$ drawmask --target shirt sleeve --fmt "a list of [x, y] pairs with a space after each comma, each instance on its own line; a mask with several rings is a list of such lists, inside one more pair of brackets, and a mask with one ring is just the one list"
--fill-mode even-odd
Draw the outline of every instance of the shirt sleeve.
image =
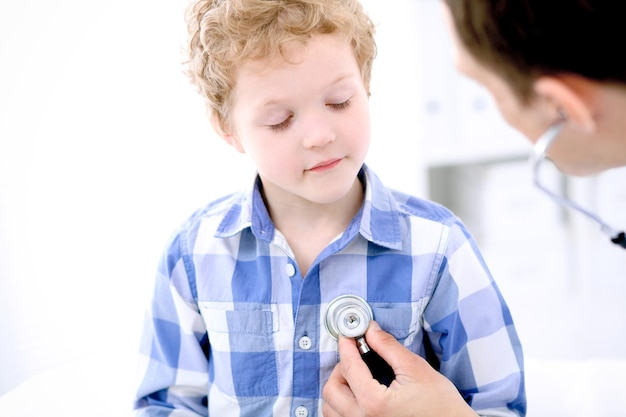
[[208, 340], [205, 326], [191, 292], [185, 261], [180, 246], [181, 239], [178, 235], [171, 242], [159, 265], [152, 299], [145, 316], [139, 357], [138, 380], [135, 404], [135, 416], [150, 417], [207, 416], [208, 354]]
[[458, 221], [451, 226], [448, 249], [440, 270], [439, 280], [424, 313], [426, 337], [439, 361], [440, 372], [451, 380], [471, 407], [482, 416], [524, 416], [526, 412], [522, 349], [509, 310], [474, 241], [464, 226]]

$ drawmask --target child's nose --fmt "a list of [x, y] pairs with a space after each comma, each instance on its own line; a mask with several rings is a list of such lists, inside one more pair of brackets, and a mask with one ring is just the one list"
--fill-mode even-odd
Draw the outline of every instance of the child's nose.
[[303, 146], [307, 148], [322, 147], [335, 140], [336, 136], [335, 130], [330, 120], [326, 117], [321, 116], [319, 117], [311, 118], [303, 133]]

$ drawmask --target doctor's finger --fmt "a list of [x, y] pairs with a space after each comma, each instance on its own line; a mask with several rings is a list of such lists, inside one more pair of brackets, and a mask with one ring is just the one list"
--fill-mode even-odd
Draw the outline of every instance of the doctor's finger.
[[355, 397], [343, 376], [341, 370], [339, 363], [333, 371], [323, 389], [323, 399], [324, 397], [323, 414], [324, 417], [342, 417], [357, 416], [357, 414], [353, 414], [357, 408], [357, 403]]

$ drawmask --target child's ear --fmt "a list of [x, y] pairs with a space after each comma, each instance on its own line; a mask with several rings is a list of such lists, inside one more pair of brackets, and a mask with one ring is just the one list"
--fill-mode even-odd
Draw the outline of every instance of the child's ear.
[[595, 89], [592, 81], [586, 79], [578, 76], [570, 75], [556, 77], [548, 76], [539, 77], [534, 84], [535, 92], [540, 96], [545, 98], [556, 106], [558, 110], [564, 113], [569, 121], [585, 132], [589, 133], [595, 130], [596, 126], [596, 122], [594, 116]]
[[223, 121], [217, 114], [213, 112], [210, 117], [211, 124], [216, 133], [227, 143], [241, 153], [245, 153], [245, 150], [238, 139], [236, 135], [232, 133], [232, 129], [228, 128]]

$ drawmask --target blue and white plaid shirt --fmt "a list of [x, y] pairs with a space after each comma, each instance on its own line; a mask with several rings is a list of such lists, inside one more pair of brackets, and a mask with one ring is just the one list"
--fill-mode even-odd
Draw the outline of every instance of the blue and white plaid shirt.
[[325, 331], [324, 316], [327, 304], [341, 294], [355, 294], [369, 301], [376, 321], [412, 351], [425, 357], [427, 349], [435, 353], [441, 372], [451, 380], [474, 409], [482, 415], [524, 415], [526, 407], [521, 347], [508, 309], [468, 231], [454, 215], [441, 206], [385, 188], [371, 170], [364, 166], [359, 178], [366, 185], [364, 204], [345, 231], [325, 248], [303, 277], [284, 236], [274, 227], [262, 199], [258, 179], [253, 189], [217, 200], [192, 216], [172, 239], [159, 267], [153, 300], [145, 324], [140, 357], [140, 380], [135, 407], [137, 416], [209, 416], [220, 417], [321, 416], [322, 388], [338, 360], [336, 341]]

